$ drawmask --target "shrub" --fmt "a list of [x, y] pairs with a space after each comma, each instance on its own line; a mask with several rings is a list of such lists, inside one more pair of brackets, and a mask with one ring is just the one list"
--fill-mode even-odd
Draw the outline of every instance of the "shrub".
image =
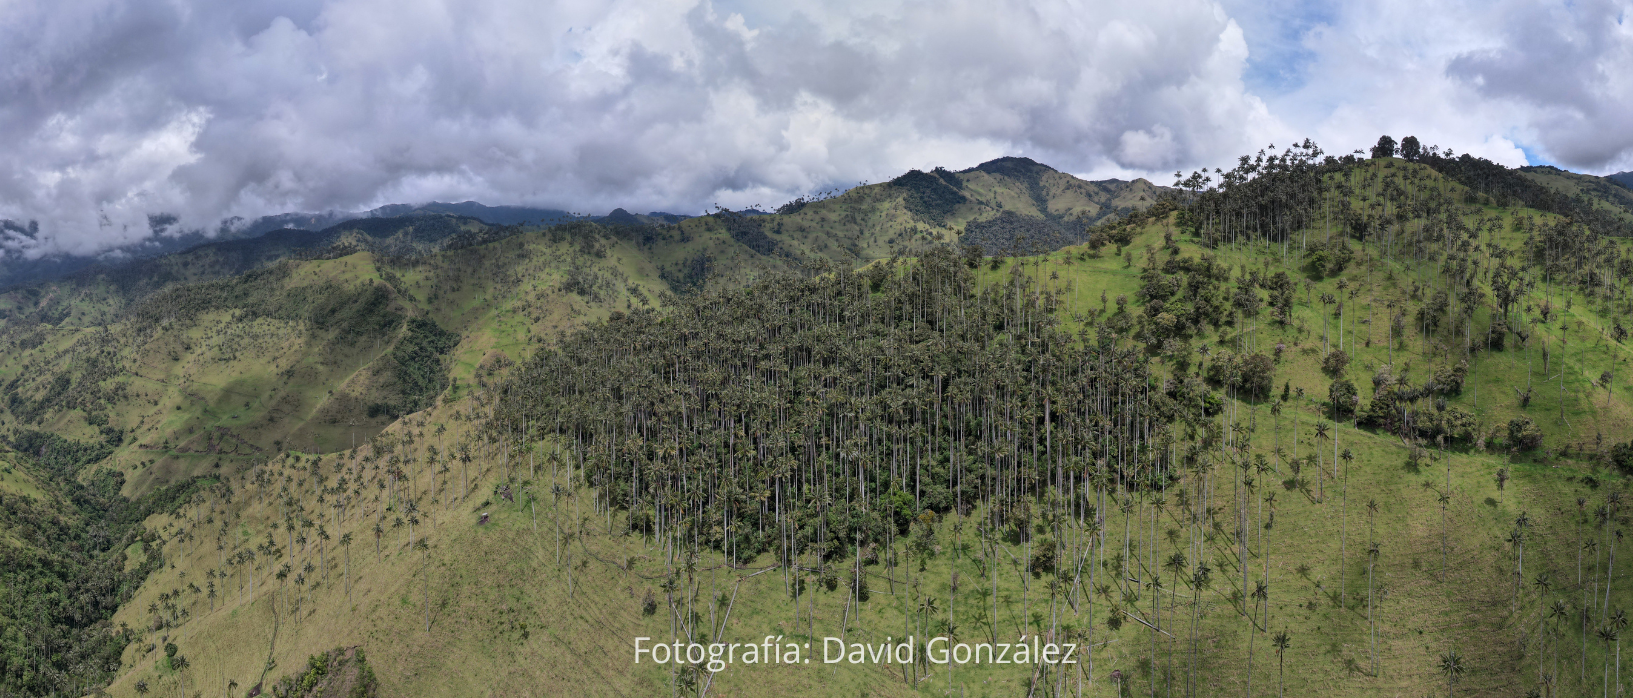
[[1633, 441], [1628, 443], [1614, 444], [1610, 450], [1610, 459], [1612, 464], [1616, 469], [1625, 474], [1633, 475]]
[[1253, 399], [1262, 399], [1268, 397], [1273, 389], [1274, 363], [1271, 358], [1261, 353], [1254, 353], [1244, 358], [1240, 363], [1240, 386], [1243, 392]]
[[1328, 375], [1334, 378], [1342, 377], [1349, 362], [1349, 357], [1344, 351], [1335, 349], [1331, 351], [1323, 358], [1322, 365], [1322, 370]]
[[1329, 389], [1329, 398], [1335, 407], [1337, 416], [1342, 416], [1353, 412], [1356, 408], [1358, 393], [1353, 383], [1347, 379], [1340, 378], [1332, 382]]
[[1454, 367], [1442, 367], [1435, 370], [1433, 379], [1436, 392], [1442, 395], [1459, 395], [1463, 387], [1469, 367], [1467, 360], [1463, 359]]
[[1226, 351], [1216, 355], [1205, 371], [1206, 380], [1212, 384], [1227, 387], [1236, 383], [1240, 377], [1240, 367], [1237, 358], [1233, 353]]
[[1528, 417], [1523, 416], [1511, 420], [1508, 425], [1509, 445], [1517, 451], [1533, 450], [1542, 444], [1543, 434], [1539, 427]]
[[1496, 319], [1489, 330], [1489, 344], [1492, 351], [1504, 351], [1505, 345], [1505, 341], [1508, 330], [1506, 323], [1500, 319]]
[[1033, 551], [1029, 566], [1032, 574], [1035, 578], [1054, 569], [1056, 562], [1056, 551], [1054, 542], [1048, 538], [1041, 538], [1034, 542]]

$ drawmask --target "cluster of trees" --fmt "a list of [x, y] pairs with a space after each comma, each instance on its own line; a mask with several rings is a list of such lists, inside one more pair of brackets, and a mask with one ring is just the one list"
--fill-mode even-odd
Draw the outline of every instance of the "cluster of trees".
[[943, 225], [958, 205], [966, 203], [969, 199], [962, 193], [963, 183], [955, 174], [939, 167], [930, 174], [915, 169], [890, 181], [891, 186], [905, 190], [904, 204], [911, 213], [927, 223], [937, 226]]
[[374, 403], [369, 408], [369, 417], [385, 414], [395, 417], [419, 411], [428, 406], [448, 385], [446, 357], [459, 342], [459, 336], [440, 327], [434, 320], [424, 317], [415, 317], [407, 322], [406, 330], [388, 355], [396, 400]]
[[[1055, 580], [1038, 594], [1029, 632], [1061, 631], [1067, 603], [1094, 605], [1093, 589], [1121, 607], [1112, 587], [1139, 596], [1139, 578], [1159, 573], [1158, 560], [1131, 559], [1130, 529], [1110, 564], [1106, 544], [1090, 544], [1108, 506], [1133, 511], [1139, 501], [1159, 502], [1184, 472], [1210, 470], [1214, 449], [1233, 438], [1216, 419], [1224, 407], [1198, 380], [1164, 381], [1152, 374], [1144, 352], [1106, 324], [1074, 336], [1061, 330], [1059, 292], [1039, 285], [1019, 264], [1003, 283], [979, 287], [962, 261], [943, 248], [909, 265], [877, 264], [858, 274], [843, 270], [810, 278], [782, 278], [683, 298], [665, 312], [636, 312], [575, 333], [520, 367], [500, 389], [487, 433], [511, 453], [548, 438], [549, 457], [570, 464], [593, 489], [600, 512], [628, 511], [627, 526], [662, 543], [675, 578], [665, 588], [684, 634], [693, 634], [690, 606], [675, 599], [692, 556], [709, 549], [740, 562], [767, 551], [781, 561], [788, 592], [802, 609], [804, 583], [850, 587], [852, 603], [866, 602], [864, 575], [896, 581], [915, 572], [895, 552], [899, 543], [910, 556], [934, 555], [936, 518], [971, 516], [994, 584], [1001, 539], [1024, 548], [1025, 571]], [[1184, 549], [1197, 561], [1209, 559], [1199, 532], [1210, 518], [1230, 516], [1203, 504], [1219, 494], [1196, 488], [1182, 504], [1196, 528]], [[927, 598], [917, 590], [906, 623], [923, 628]], [[970, 621], [998, 634], [995, 605], [988, 616]], [[1179, 565], [1184, 576], [1211, 574], [1201, 562]], [[1090, 549], [1098, 549], [1102, 564], [1087, 564]], [[1141, 542], [1141, 556], [1163, 546]]]
[[1180, 219], [1180, 225], [1200, 236], [1208, 246], [1237, 245], [1249, 242], [1276, 243], [1285, 262], [1289, 245], [1296, 234], [1300, 254], [1307, 249], [1309, 230], [1319, 230], [1330, 239], [1336, 212], [1338, 224], [1343, 225], [1346, 199], [1335, 187], [1338, 183], [1331, 175], [1355, 160], [1351, 155], [1339, 160], [1325, 154], [1314, 142], [1307, 140], [1275, 154], [1273, 145], [1252, 157], [1240, 156], [1237, 166], [1228, 172], [1217, 169], [1211, 174], [1199, 170], [1182, 179], [1177, 172], [1175, 186], [1189, 192], [1189, 202]]
[[[1156, 474], [1172, 457], [1153, 448], [1174, 417], [1201, 409], [1198, 395], [1182, 401], [1152, 382], [1137, 354], [1114, 347], [1110, 333], [1098, 338], [1064, 335], [1054, 314], [1059, 299], [1018, 273], [1003, 285], [979, 289], [961, 262], [943, 249], [909, 266], [877, 265], [860, 274], [846, 271], [689, 296], [665, 313], [639, 311], [573, 335], [524, 366], [505, 390], [497, 422], [514, 444], [552, 433], [569, 439], [568, 459], [581, 464], [611, 507], [634, 510], [636, 525], [656, 535], [721, 550], [739, 559], [782, 547], [819, 550], [824, 558], [851, 546], [881, 542], [919, 511], [967, 511], [978, 501], [995, 501], [993, 525], [1003, 524], [1027, 506], [1025, 494], [1053, 484], [1074, 494], [1070, 505], [1080, 516], [1095, 478], [1133, 481]], [[1073, 349], [1085, 340], [1092, 347], [1086, 355]]]
[[992, 218], [968, 222], [960, 239], [962, 245], [979, 247], [985, 255], [1007, 255], [1012, 254], [1027, 255], [1043, 253], [1081, 242], [1085, 239], [1085, 235], [1079, 235], [1060, 225], [1042, 218], [1023, 215], [1007, 210]]
[[1408, 161], [1427, 165], [1443, 175], [1467, 187], [1471, 196], [1485, 197], [1484, 201], [1504, 207], [1519, 205], [1569, 218], [1598, 234], [1622, 237], [1633, 236], [1633, 223], [1628, 222], [1627, 211], [1617, 211], [1609, 206], [1603, 206], [1583, 194], [1568, 194], [1526, 177], [1521, 170], [1511, 169], [1485, 159], [1465, 154], [1458, 156], [1449, 149], [1443, 150], [1438, 146], [1424, 147], [1414, 135], [1402, 139], [1398, 147], [1391, 136], [1383, 135], [1370, 151], [1373, 158], [1388, 158], [1398, 156]]
[[[83, 476], [79, 472], [107, 454], [103, 446], [82, 444], [39, 432], [25, 432], [13, 445], [32, 454], [44, 454], [35, 460], [12, 453], [13, 466], [28, 469], [47, 494], [46, 498], [0, 494], [0, 526], [13, 540], [0, 549], [0, 695], [87, 695], [109, 682], [120, 668], [123, 649], [138, 636], [132, 628], [112, 627], [110, 619], [152, 572], [164, 566], [164, 540], [141, 525], [150, 514], [175, 511], [203, 486], [194, 479], [158, 489], [134, 501], [122, 497], [123, 474], [103, 467]], [[126, 550], [139, 543], [144, 552], [142, 564], [128, 564]]]

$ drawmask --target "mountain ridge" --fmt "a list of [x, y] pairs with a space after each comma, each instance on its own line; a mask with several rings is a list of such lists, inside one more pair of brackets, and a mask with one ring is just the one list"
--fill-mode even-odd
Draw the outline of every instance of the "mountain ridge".
[[[672, 225], [696, 216], [657, 211], [637, 215], [619, 207], [603, 216], [580, 215], [559, 209], [509, 205], [492, 206], [469, 200], [457, 203], [389, 204], [365, 211], [289, 212], [262, 216], [250, 222], [237, 217], [223, 220], [212, 234], [202, 230], [174, 231], [174, 216], [151, 216], [152, 237], [129, 246], [88, 256], [55, 255], [34, 259], [8, 257], [0, 260], [0, 290], [64, 278], [88, 268], [117, 266], [189, 251], [205, 245], [259, 237], [281, 230], [323, 231], [350, 221], [375, 218], [395, 218], [432, 212], [472, 218], [493, 226], [528, 225], [540, 227], [585, 220], [612, 225]], [[1117, 179], [1087, 182], [1026, 158], [1002, 157], [962, 170], [958, 174], [977, 180], [977, 175], [1011, 179], [1023, 186], [1032, 200], [1027, 213], [1055, 220], [1062, 219], [1062, 211], [1098, 213], [1103, 205], [1116, 199], [1117, 193], [1144, 180], [1125, 183]], [[1060, 204], [1066, 208], [1052, 211], [1042, 182], [1046, 178], [1062, 192], [1070, 192], [1073, 201]], [[6, 227], [33, 236], [28, 227], [6, 220]], [[1112, 212], [1132, 210], [1127, 200], [1113, 204]], [[1010, 197], [1000, 197], [982, 204], [1002, 206]], [[740, 213], [752, 216], [765, 214], [751, 209]], [[993, 185], [983, 179], [977, 188]], [[1148, 195], [1163, 188], [1153, 186]], [[1071, 186], [1073, 181], [1090, 186]]]

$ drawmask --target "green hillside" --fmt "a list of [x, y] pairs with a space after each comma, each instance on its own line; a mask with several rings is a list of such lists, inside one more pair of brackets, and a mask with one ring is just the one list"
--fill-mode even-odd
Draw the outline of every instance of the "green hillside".
[[[1160, 191], [1146, 183], [1085, 183], [1022, 159], [916, 174], [760, 215], [492, 230], [467, 246], [427, 240], [389, 254], [358, 230], [351, 243], [126, 297], [95, 278], [6, 293], [5, 431], [30, 475], [1, 485], [46, 493], [76, 486], [139, 497], [118, 565], [136, 580], [105, 619], [63, 628], [129, 628], [110, 642], [62, 645], [123, 649], [106, 674], [110, 694], [247, 692], [304, 677], [360, 646], [383, 695], [1217, 695], [1437, 695], [1451, 686], [1462, 695], [1587, 695], [1616, 681], [1617, 634], [1632, 594], [1617, 556], [1633, 464], [1633, 378], [1626, 341], [1633, 260], [1616, 222], [1627, 210], [1595, 189], [1463, 158], [1322, 159], [1305, 147], [1246, 162], [1217, 186]], [[912, 662], [821, 663], [824, 636], [875, 645], [910, 635], [995, 644], [1034, 637], [1084, 646], [1077, 665], [940, 665], [921, 652]], [[636, 665], [633, 640], [759, 643], [768, 635], [813, 648], [811, 665]], [[16, 691], [90, 691], [30, 669], [28, 634], [16, 632], [1, 674]], [[71, 658], [46, 654], [64, 675]]]
[[1521, 168], [1521, 172], [1530, 179], [1601, 209], [1624, 221], [1633, 222], [1633, 189], [1629, 189], [1625, 183], [1609, 177], [1599, 177], [1568, 172], [1551, 166]]
[[[516, 361], [559, 333], [614, 312], [656, 306], [665, 294], [735, 286], [769, 275], [909, 254], [956, 241], [965, 226], [1016, 211], [1038, 226], [1081, 233], [1086, 222], [1151, 206], [1159, 192], [1147, 183], [1084, 182], [1025, 159], [1006, 158], [960, 173], [921, 174], [955, 195], [946, 181], [965, 186], [970, 195], [939, 217], [920, 206], [923, 193], [899, 182], [860, 187], [833, 198], [789, 206], [783, 215], [753, 216], [725, 211], [676, 223], [635, 216], [537, 229], [488, 225], [470, 217], [429, 213], [347, 221], [321, 231], [283, 230], [258, 238], [203, 245], [180, 254], [82, 273], [64, 280], [0, 294], [0, 426], [49, 432], [86, 443], [109, 443], [114, 465], [128, 475], [126, 493], [255, 461], [289, 447], [319, 453], [351, 448], [402, 415], [419, 410], [447, 385], [471, 384], [481, 368]], [[450, 332], [458, 341], [428, 355], [415, 347]], [[430, 382], [405, 379], [429, 371]]]

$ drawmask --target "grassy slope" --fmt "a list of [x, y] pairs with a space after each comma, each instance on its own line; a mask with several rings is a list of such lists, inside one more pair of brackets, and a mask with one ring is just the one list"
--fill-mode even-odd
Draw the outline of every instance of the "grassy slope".
[[1537, 182], [1555, 189], [1571, 196], [1583, 195], [1607, 204], [1605, 207], [1616, 212], [1624, 220], [1633, 221], [1633, 191], [1606, 178], [1570, 172], [1551, 167], [1531, 167], [1524, 170], [1524, 175]]
[[[1537, 571], [1552, 573], [1554, 596], [1577, 603], [1577, 534], [1604, 537], [1591, 523], [1578, 529], [1577, 496], [1595, 506], [1627, 483], [1582, 459], [1457, 451], [1410, 469], [1405, 446], [1393, 437], [1340, 426], [1337, 444], [1357, 455], [1338, 487], [1324, 475], [1324, 499], [1274, 485], [1255, 491], [1251, 515], [1257, 524], [1273, 509], [1276, 526], [1256, 526], [1249, 564], [1270, 570], [1270, 627], [1292, 635], [1285, 678], [1290, 695], [1438, 694], [1444, 685], [1435, 656], [1456, 647], [1469, 669], [1458, 688], [1466, 695], [1519, 695], [1536, 683]], [[439, 475], [411, 467], [416, 490], [431, 489], [428, 555], [406, 549], [407, 530], [387, 527], [379, 560], [371, 549], [375, 502], [353, 510], [330, 533], [351, 532], [352, 599], [345, 598], [344, 552], [331, 541], [317, 585], [304, 588], [299, 621], [272, 620], [277, 584], [261, 566], [254, 599], [231, 592], [212, 613], [207, 598], [187, 592], [192, 618], [169, 633], [195, 661], [191, 682], [250, 684], [270, 654], [282, 668], [336, 644], [362, 643], [376, 664], [387, 695], [650, 694], [668, 693], [667, 672], [631, 662], [630, 638], [670, 634], [662, 607], [663, 553], [631, 538], [607, 534], [608, 521], [588, 509], [589, 494], [538, 503], [536, 532], [530, 509], [485, 501], [504, 474], [503, 462], [478, 457], [472, 496], [459, 498], [461, 468]], [[1608, 349], [1588, 329], [1604, 322], [1587, 302], [1576, 301], [1567, 338], [1585, 349], [1566, 351], [1565, 423], [1558, 421], [1558, 393], [1542, 390], [1526, 412], [1542, 424], [1555, 450], [1602, 432], [1607, 440], [1630, 438], [1626, 381], [1608, 397], [1586, 388]], [[1288, 345], [1276, 377], [1310, 394], [1275, 419], [1264, 405], [1239, 405], [1259, 453], [1278, 445], [1309, 454], [1328, 379], [1318, 371], [1321, 305], [1306, 305], [1301, 291], [1292, 328], [1260, 320], [1257, 346]], [[279, 508], [236, 480], [234, 502], [187, 511], [211, 535], [166, 546], [175, 567], [155, 575], [119, 619], [144, 628], [152, 621], [144, 609], [162, 589], [181, 588], [219, 566], [213, 530], [229, 515], [227, 550], [263, 539]], [[1199, 692], [1204, 695], [1245, 690], [1248, 626], [1230, 599], [1241, 579], [1232, 543], [1220, 536], [1208, 548], [1218, 576], [1204, 598]], [[752, 642], [769, 633], [800, 638], [779, 571], [749, 576], [773, 563], [764, 557], [749, 571], [722, 570], [718, 559], [701, 559], [694, 579], [704, 617], [716, 592], [739, 589], [724, 638]], [[711, 695], [897, 695], [911, 693], [893, 667], [733, 667], [717, 677]], [[947, 609], [952, 571], [966, 581], [950, 609], [965, 639], [989, 634], [988, 573], [971, 541], [944, 522], [938, 532], [944, 551], [913, 576]], [[1138, 272], [1111, 255], [1095, 260], [1068, 249], [1021, 267], [1067, 293], [1074, 314], [1099, 313], [1101, 292], [1134, 296]], [[882, 567], [869, 567], [872, 598], [858, 614], [846, 612], [844, 592], [815, 592], [814, 635], [839, 634], [841, 617], [853, 618], [847, 634], [873, 642], [901, 634], [905, 600]], [[1113, 668], [1130, 675], [1132, 694], [1151, 690], [1140, 660], [1154, 635], [1132, 621], [1113, 634], [1106, 629], [1106, 598], [1096, 598], [1093, 614], [1063, 611], [1063, 624], [1095, 626], [1095, 671], [1084, 695], [1112, 695], [1107, 677]], [[1413, 269], [1357, 261], [1342, 277], [1362, 287], [1346, 329], [1356, 333], [1352, 374], [1367, 399], [1370, 369], [1388, 357], [1382, 340], [1353, 321], [1403, 293]], [[1473, 386], [1452, 401], [1477, 410], [1488, 429], [1521, 412], [1506, 387], [1522, 378], [1523, 351], [1511, 349], [1478, 359]], [[974, 667], [932, 672], [917, 693], [946, 695], [949, 679], [961, 695], [1025, 695], [1027, 673], [1009, 668]], [[1006, 557], [999, 562], [998, 633], [1012, 639], [1048, 596], [1041, 579], [1028, 582]], [[1567, 620], [1568, 632], [1547, 642], [1560, 654], [1563, 695], [1595, 691], [1606, 649], [1590, 637], [1583, 667], [1580, 629]], [[455, 401], [390, 428], [454, 444], [464, 436], [466, 403]], [[1129, 545], [1137, 558], [1149, 556], [1138, 531], [1151, 526], [1152, 507], [1107, 512], [1107, 556], [1121, 550], [1125, 524], [1136, 532]], [[1380, 671], [1368, 668], [1365, 548], [1371, 539], [1381, 547], [1374, 571]], [[1534, 522], [1525, 550], [1525, 586], [1515, 609], [1514, 550], [1502, 541], [1522, 511]], [[126, 652], [127, 673], [112, 689], [116, 696], [157, 673], [145, 639]], [[1261, 632], [1254, 637], [1253, 690], [1266, 695], [1277, 681], [1275, 656]], [[1396, 346], [1396, 364], [1412, 361], [1417, 376], [1435, 361], [1409, 336]], [[535, 491], [549, 491], [548, 459], [537, 457], [537, 475], [512, 462]], [[1158, 539], [1186, 529], [1171, 506], [1157, 514]], [[1168, 594], [1155, 615], [1146, 590], [1135, 612], [1171, 624]], [[1230, 507], [1230, 475], [1219, 470], [1213, 506]], [[1587, 552], [1586, 573], [1603, 579], [1606, 548]], [[1268, 254], [1220, 250], [1224, 262], [1259, 264]], [[1142, 232], [1131, 249], [1160, 244], [1162, 224]], [[656, 616], [640, 614], [641, 597], [650, 590], [661, 600]], [[567, 538], [557, 563], [557, 521], [583, 535]], [[1621, 572], [1609, 606], [1631, 601]], [[157, 517], [151, 524], [173, 535], [185, 521]], [[1184, 679], [1184, 644], [1173, 646], [1178, 686]], [[1312, 296], [1336, 291], [1336, 278], [1315, 282]], [[1506, 465], [1514, 478], [1499, 492], [1494, 473]], [[1229, 349], [1239, 338], [1231, 330], [1209, 342]], [[1180, 587], [1178, 615], [1184, 628], [1189, 588]], [[1007, 265], [980, 272], [989, 279], [1015, 270]], [[1273, 507], [1257, 504], [1267, 489], [1279, 495]], [[475, 526], [476, 511], [492, 512], [490, 525]], [[1321, 443], [1325, 468], [1332, 468], [1331, 443]], [[1159, 643], [1159, 665], [1167, 665], [1170, 646]], [[1367, 501], [1379, 504], [1369, 532]], [[1557, 324], [1542, 341], [1561, 341]], [[439, 424], [452, 430], [440, 438], [430, 436]], [[425, 627], [428, 578], [431, 628]], [[1438, 493], [1450, 482], [1444, 511]], [[311, 546], [297, 560], [319, 556]], [[1182, 240], [1184, 254], [1201, 252]]]

